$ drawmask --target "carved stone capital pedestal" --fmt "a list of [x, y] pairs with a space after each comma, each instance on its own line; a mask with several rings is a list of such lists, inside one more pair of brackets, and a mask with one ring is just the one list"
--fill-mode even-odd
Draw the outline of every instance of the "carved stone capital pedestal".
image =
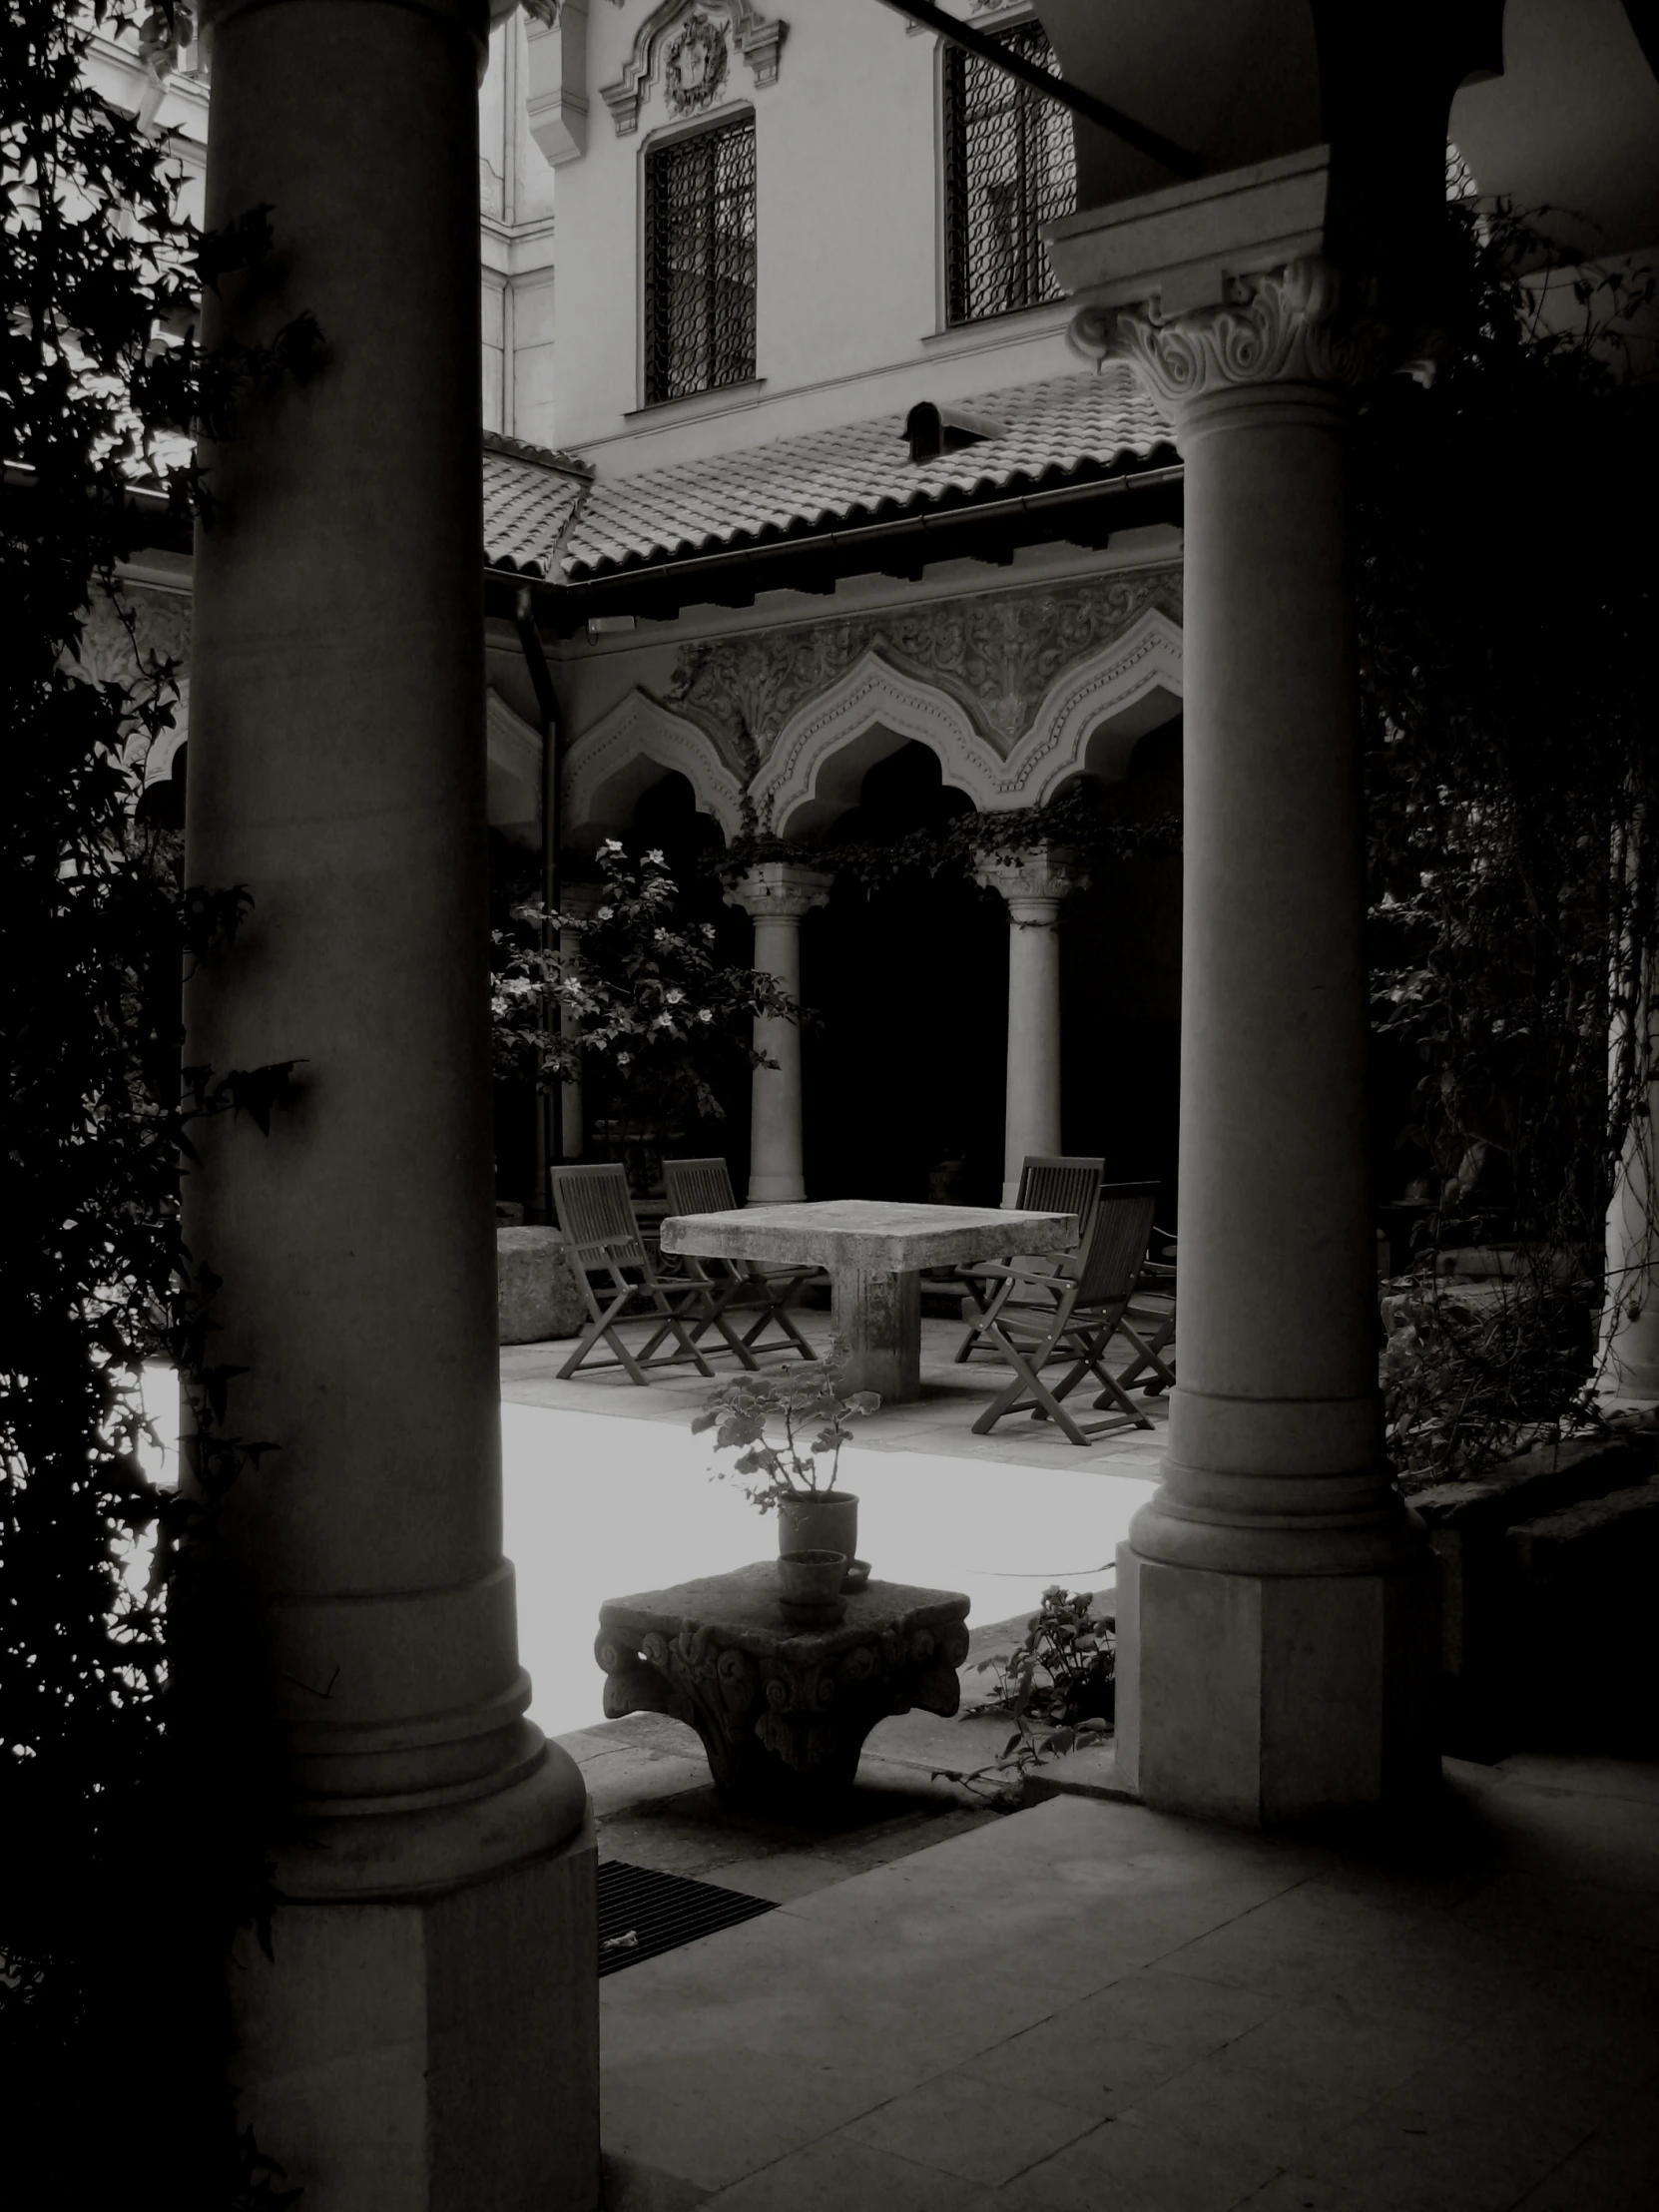
[[594, 1653], [607, 1675], [603, 1710], [612, 1719], [637, 1711], [663, 1712], [694, 1727], [704, 1744], [716, 1784], [730, 1790], [834, 1789], [851, 1783], [865, 1739], [879, 1720], [918, 1707], [949, 1717], [959, 1708], [957, 1668], [966, 1656], [968, 1599], [962, 1594], [872, 1582], [848, 1599], [845, 1618], [832, 1628], [800, 1631], [784, 1620], [778, 1604], [775, 1562], [767, 1561], [665, 1590], [605, 1602]]

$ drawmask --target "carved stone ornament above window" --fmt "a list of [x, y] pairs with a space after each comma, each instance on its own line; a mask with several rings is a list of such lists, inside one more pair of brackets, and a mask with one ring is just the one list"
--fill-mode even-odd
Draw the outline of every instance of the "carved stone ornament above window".
[[718, 95], [726, 81], [729, 66], [726, 31], [704, 15], [689, 16], [667, 49], [664, 74], [665, 97], [672, 113], [680, 116], [708, 106]]
[[[659, 52], [667, 45], [667, 98], [672, 113], [682, 114], [709, 104], [717, 95], [726, 77], [726, 22], [732, 46], [745, 58], [758, 88], [775, 83], [787, 26], [781, 19], [764, 17], [750, 0], [663, 0], [643, 21], [619, 80], [600, 89], [621, 137], [637, 132], [641, 110], [656, 75]], [[670, 42], [668, 35], [684, 22], [684, 30]]]

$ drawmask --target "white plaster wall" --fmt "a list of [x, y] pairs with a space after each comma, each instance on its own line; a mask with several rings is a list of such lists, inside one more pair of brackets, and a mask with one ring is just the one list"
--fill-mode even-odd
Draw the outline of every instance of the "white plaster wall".
[[526, 107], [525, 25], [517, 12], [492, 32], [488, 68], [479, 91], [481, 272], [483, 336], [483, 426], [534, 442], [551, 443], [553, 387], [552, 329], [554, 173], [529, 136]]
[[940, 333], [937, 41], [907, 34], [902, 18], [868, 0], [782, 0], [787, 29], [776, 84], [757, 88], [746, 63], [734, 53], [723, 100], [704, 120], [752, 107], [756, 119], [758, 184], [758, 368], [762, 389], [700, 396], [640, 413], [641, 202], [644, 156], [656, 139], [681, 125], [666, 109], [660, 62], [633, 135], [619, 138], [599, 88], [619, 79], [646, 10], [595, 3], [589, 12], [587, 152], [559, 170], [558, 383], [551, 411], [552, 442], [582, 449], [612, 476], [906, 407], [922, 395], [945, 399], [1076, 369], [1064, 341], [1065, 308], [1053, 306], [956, 332]]

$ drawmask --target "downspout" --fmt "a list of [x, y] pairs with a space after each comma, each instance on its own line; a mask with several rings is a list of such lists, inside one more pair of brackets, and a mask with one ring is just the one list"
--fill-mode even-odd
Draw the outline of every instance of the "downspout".
[[[538, 724], [541, 741], [541, 855], [542, 949], [544, 957], [554, 949], [555, 937], [548, 917], [558, 904], [559, 804], [559, 717], [557, 700], [533, 612], [533, 594], [527, 584], [516, 593], [514, 620], [538, 709]], [[536, 1123], [536, 1180], [540, 1218], [547, 1223], [554, 1219], [548, 1170], [560, 1156], [560, 1132], [558, 1128], [558, 1093], [556, 1087], [541, 1090]], [[551, 1002], [544, 1002], [543, 1019], [550, 1027], [552, 1018]]]

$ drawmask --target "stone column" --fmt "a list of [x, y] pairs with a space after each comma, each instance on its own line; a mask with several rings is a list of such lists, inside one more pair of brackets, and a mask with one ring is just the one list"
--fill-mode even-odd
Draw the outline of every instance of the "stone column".
[[[1627, 1400], [1659, 1399], [1659, 1232], [1655, 1223], [1654, 1149], [1659, 1126], [1659, 1083], [1649, 1084], [1646, 1114], [1636, 1121], [1627, 1139], [1607, 1217], [1605, 1254], [1606, 1304], [1602, 1322], [1603, 1353], [1607, 1364], [1607, 1380], [1617, 1397]], [[1646, 1025], [1644, 1061], [1649, 1069], [1659, 1064], [1659, 997], [1650, 974], [1634, 1011], [1627, 1008], [1614, 1032], [1612, 1054], [1615, 1073], [1624, 1054], [1641, 1047], [1640, 1031], [1634, 1039], [1627, 1024]]]
[[188, 880], [249, 886], [254, 906], [233, 947], [200, 964], [187, 988], [188, 1060], [223, 1070], [297, 1060], [293, 1090], [263, 1137], [245, 1116], [207, 1124], [184, 1189], [190, 1252], [221, 1276], [212, 1358], [232, 1369], [226, 1429], [272, 1446], [229, 1492], [218, 1566], [263, 1643], [268, 1714], [284, 1755], [292, 1821], [271, 1841], [277, 1893], [270, 1959], [249, 1932], [231, 1972], [240, 2114], [314, 2212], [589, 2212], [598, 2195], [595, 1840], [580, 1772], [524, 1718], [531, 1687], [517, 1660], [513, 1573], [502, 1555], [490, 1105], [480, 534], [476, 93], [486, 15], [455, 0], [221, 0], [212, 8], [214, 100], [207, 192], [209, 228], [269, 204], [277, 246], [269, 265], [207, 300], [208, 335], [262, 342], [301, 309], [316, 315], [326, 347], [309, 378], [245, 402], [238, 438], [205, 453], [218, 513], [198, 535]]
[[[762, 1016], [754, 1024], [754, 1043], [778, 1065], [756, 1067], [753, 1074], [751, 1160], [748, 1200], [749, 1205], [797, 1202], [805, 1199], [800, 1029], [796, 1021]], [[766, 862], [750, 870], [725, 896], [750, 914], [755, 924], [754, 967], [774, 975], [793, 999], [800, 999], [800, 925], [806, 913], [827, 903], [833, 877], [787, 862]]]
[[1233, 282], [1227, 300], [1166, 319], [1145, 307], [1083, 309], [1073, 327], [1086, 350], [1128, 360], [1172, 410], [1185, 465], [1185, 822], [1180, 1220], [1181, 1363], [1160, 1486], [1119, 1550], [1119, 1766], [1148, 1804], [1255, 1824], [1374, 1802], [1423, 1783], [1438, 1770], [1430, 1724], [1434, 1586], [1421, 1530], [1390, 1485], [1382, 1448], [1367, 1143], [1365, 897], [1353, 595], [1346, 535], [1345, 384], [1361, 372], [1362, 350], [1336, 315], [1336, 274], [1317, 260]]
[[1025, 1156], [1062, 1152], [1060, 958], [1058, 927], [1061, 902], [1072, 889], [1085, 887], [1087, 879], [1071, 865], [1069, 855], [1047, 847], [981, 861], [974, 869], [975, 880], [1002, 893], [1010, 918], [1003, 1208], [1015, 1206]]
[[[579, 1073], [560, 1085], [560, 1153], [565, 1162], [581, 1161], [585, 1146], [583, 1087]], [[559, 911], [570, 923], [593, 918], [604, 895], [599, 885], [580, 883], [567, 886], [560, 895]], [[580, 955], [582, 931], [575, 926], [560, 926], [558, 948], [561, 963], [568, 964]], [[579, 1031], [577, 1016], [561, 1008], [560, 1029], [567, 1038]]]

